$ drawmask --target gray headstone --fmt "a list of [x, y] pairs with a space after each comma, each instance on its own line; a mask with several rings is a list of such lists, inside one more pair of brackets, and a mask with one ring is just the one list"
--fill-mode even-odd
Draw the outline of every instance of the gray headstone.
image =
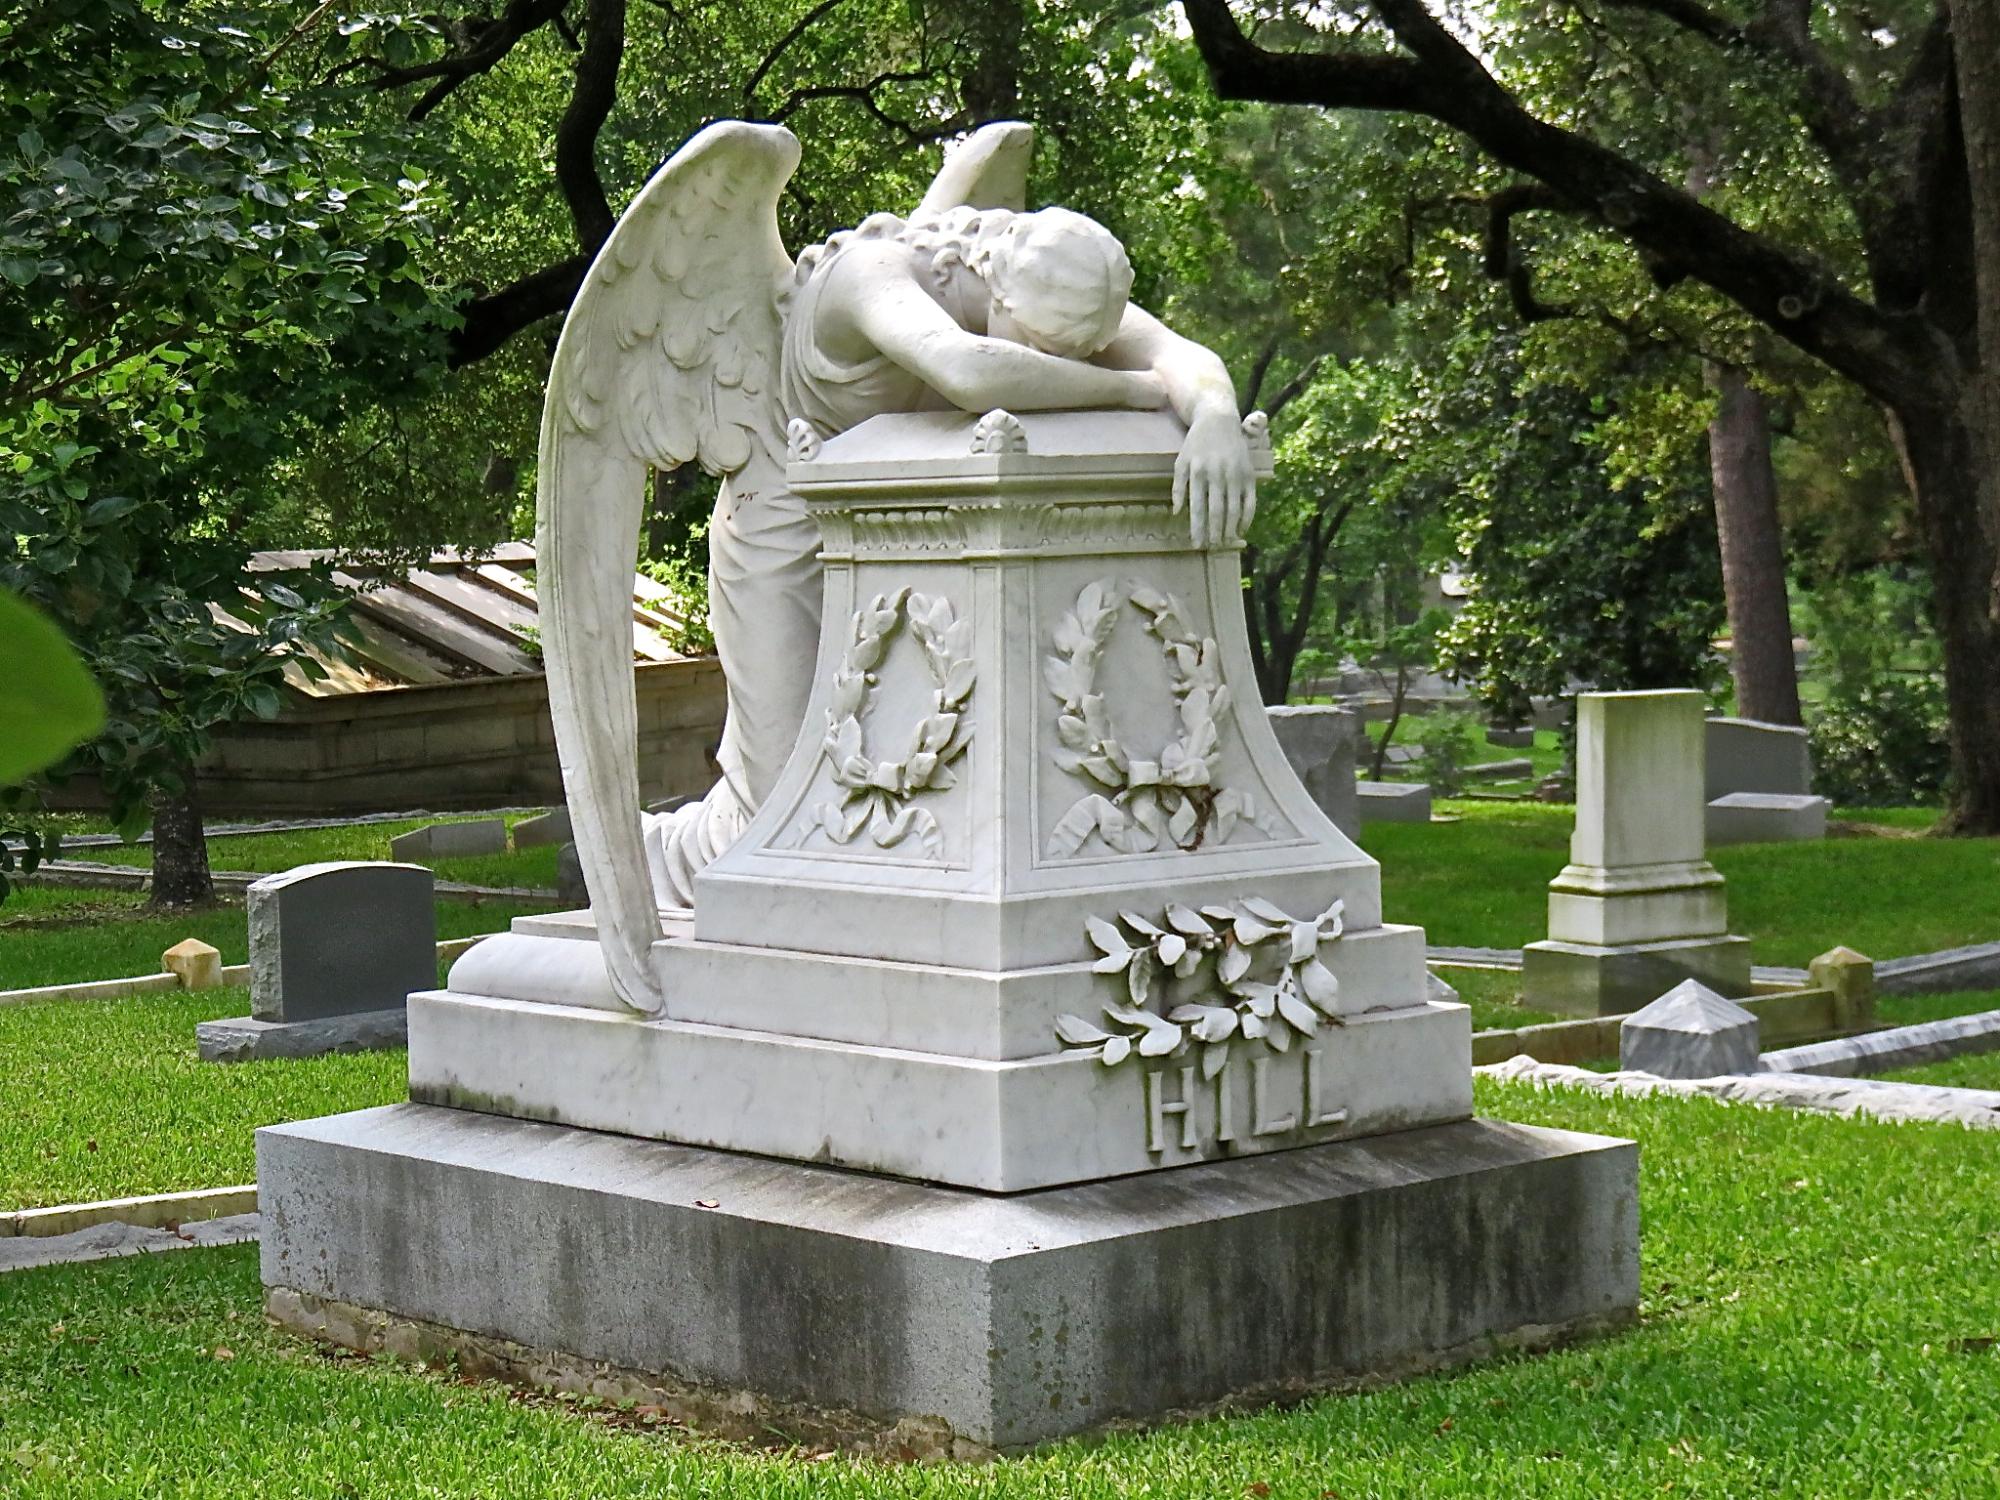
[[1466, 768], [1463, 774], [1469, 780], [1501, 780], [1522, 779], [1532, 775], [1534, 770], [1533, 762], [1524, 757], [1475, 764]]
[[247, 902], [253, 1018], [265, 1021], [302, 1021], [402, 1007], [411, 990], [434, 988], [437, 980], [436, 929], [432, 871], [418, 866], [375, 862], [340, 862], [308, 865], [260, 879], [248, 887]]
[[390, 845], [392, 856], [399, 861], [420, 861], [439, 858], [504, 853], [507, 847], [506, 826], [502, 818], [490, 818], [428, 825], [392, 838]]
[[1819, 840], [1826, 836], [1829, 807], [1827, 799], [1818, 796], [1751, 792], [1734, 792], [1708, 801], [1705, 816], [1706, 843], [1711, 847], [1739, 843]]
[[1290, 764], [1321, 811], [1344, 833], [1352, 838], [1359, 829], [1354, 772], [1356, 743], [1359, 736], [1359, 719], [1353, 712], [1327, 705], [1285, 705], [1266, 708], [1269, 721]]
[[558, 853], [556, 883], [559, 901], [565, 906], [588, 907], [589, 899], [575, 842], [565, 842]]
[[1811, 792], [1810, 753], [1806, 729], [1738, 718], [1714, 717], [1706, 720], [1706, 795], [1709, 800], [1737, 792], [1804, 796]]
[[1758, 1072], [1759, 1029], [1756, 1017], [1744, 1007], [1689, 978], [1637, 1012], [1627, 1016], [1620, 1026], [1620, 1059], [1622, 1068], [1667, 1078], [1692, 1079]]
[[564, 805], [534, 817], [519, 820], [513, 826], [512, 835], [516, 850], [569, 842], [574, 837], [568, 808]]
[[1431, 816], [1431, 790], [1428, 784], [1361, 781], [1356, 784], [1358, 810], [1361, 823], [1384, 822], [1429, 823]]
[[1511, 727], [1489, 726], [1485, 733], [1486, 742], [1496, 747], [1526, 749], [1535, 745], [1535, 729], [1531, 726]]

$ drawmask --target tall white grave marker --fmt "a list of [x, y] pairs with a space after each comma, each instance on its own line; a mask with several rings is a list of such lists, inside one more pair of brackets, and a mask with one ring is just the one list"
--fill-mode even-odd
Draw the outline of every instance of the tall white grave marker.
[[1729, 935], [1723, 877], [1706, 859], [1703, 695], [1692, 689], [1579, 694], [1577, 701], [1576, 818], [1569, 863], [1549, 886], [1549, 939], [1528, 946], [1524, 955], [1524, 1000], [1531, 1006], [1587, 1016], [1634, 1011], [1684, 979], [1695, 978], [1724, 995], [1750, 994], [1749, 940]]

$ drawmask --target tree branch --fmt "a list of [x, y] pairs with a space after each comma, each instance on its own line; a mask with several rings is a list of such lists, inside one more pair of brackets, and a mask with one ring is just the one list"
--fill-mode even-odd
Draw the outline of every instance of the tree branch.
[[1706, 283], [1798, 347], [1841, 372], [1878, 398], [1906, 405], [1917, 395], [1939, 405], [1950, 401], [1952, 384], [1936, 332], [1919, 318], [1886, 313], [1846, 290], [1824, 269], [1726, 218], [1624, 155], [1530, 114], [1417, 0], [1371, 0], [1375, 11], [1409, 52], [1408, 58], [1336, 52], [1271, 53], [1247, 40], [1223, 0], [1181, 0], [1218, 92], [1226, 97], [1418, 113], [1457, 129], [1503, 165], [1542, 182], [1637, 246]]
[[447, 364], [454, 369], [493, 354], [515, 334], [547, 318], [565, 312], [571, 304], [594, 256], [594, 252], [585, 252], [523, 276], [497, 292], [475, 297], [460, 306], [464, 322], [447, 337]]
[[783, 53], [809, 29], [845, 0], [821, 0], [786, 31], [764, 56], [743, 86], [742, 97], [746, 114], [754, 116], [757, 89]]
[[1311, 385], [1325, 356], [1317, 353], [1277, 391], [1263, 409], [1267, 418], [1273, 418]]
[[559, 16], [570, 0], [510, 0], [496, 20], [466, 20], [461, 34], [441, 57], [422, 64], [399, 67], [373, 56], [356, 59], [334, 70], [330, 78], [360, 65], [376, 69], [369, 86], [385, 92], [428, 81], [434, 81], [408, 113], [413, 123], [424, 119], [465, 81], [490, 71], [524, 38]]
[[625, 41], [625, 0], [588, 0], [583, 48], [577, 58], [573, 90], [555, 133], [554, 173], [570, 212], [580, 247], [591, 253], [607, 238], [615, 222], [596, 162], [596, 139], [614, 104]]
[[1542, 302], [1534, 291], [1532, 270], [1525, 257], [1517, 253], [1512, 234], [1513, 218], [1522, 212], [1570, 209], [1574, 206], [1544, 183], [1534, 182], [1511, 185], [1483, 200], [1487, 213], [1483, 255], [1483, 271], [1489, 279], [1504, 282], [1516, 314], [1527, 324], [1573, 316], [1572, 308]]

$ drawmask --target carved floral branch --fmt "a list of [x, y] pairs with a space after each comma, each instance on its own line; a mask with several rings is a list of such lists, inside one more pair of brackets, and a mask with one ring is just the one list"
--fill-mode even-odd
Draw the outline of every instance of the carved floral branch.
[[1318, 955], [1321, 945], [1341, 938], [1343, 902], [1337, 900], [1314, 920], [1294, 919], [1273, 903], [1253, 896], [1226, 906], [1168, 905], [1161, 923], [1124, 911], [1117, 923], [1087, 918], [1088, 937], [1101, 955], [1092, 966], [1098, 974], [1125, 976], [1128, 1004], [1107, 1004], [1103, 1012], [1116, 1030], [1107, 1030], [1073, 1014], [1058, 1017], [1055, 1031], [1066, 1046], [1089, 1051], [1108, 1067], [1131, 1057], [1167, 1058], [1200, 1046], [1203, 1078], [1213, 1078], [1228, 1062], [1232, 1042], [1239, 1038], [1285, 1053], [1293, 1036], [1311, 1037], [1323, 1020], [1338, 1025], [1339, 982]]

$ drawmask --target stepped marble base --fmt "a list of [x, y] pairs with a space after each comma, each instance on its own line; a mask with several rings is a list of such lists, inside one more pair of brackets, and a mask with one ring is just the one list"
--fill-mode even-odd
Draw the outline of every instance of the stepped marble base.
[[1000, 1192], [1015, 1192], [1460, 1120], [1472, 1115], [1469, 1012], [1464, 1006], [1424, 1002], [1352, 1015], [1281, 1054], [1240, 1042], [1216, 1077], [1204, 1080], [1198, 1056], [1157, 1063], [1135, 1057], [1111, 1069], [1082, 1052], [1049, 1052], [1023, 1059], [992, 1059], [848, 1042], [446, 991], [410, 996], [410, 1095], [418, 1102], [711, 1148], [742, 1151]]
[[747, 1394], [771, 1414], [836, 1412], [875, 1426], [932, 1417], [973, 1446], [1013, 1450], [1120, 1420], [1146, 1421], [1236, 1400], [1290, 1396], [1552, 1342], [1631, 1321], [1639, 1293], [1635, 1146], [1626, 1141], [1480, 1120], [1006, 1197], [406, 1103], [258, 1131], [263, 1276], [272, 1315], [302, 1333], [365, 1347], [396, 1320], [419, 1330], [430, 1348], [505, 1346], [553, 1371], [656, 1375], [670, 1389]]
[[1742, 936], [1724, 935], [1616, 945], [1598, 945], [1551, 940], [1530, 944], [1523, 951], [1523, 1003], [1532, 1008], [1579, 1016], [1621, 1015], [1637, 1011], [1688, 978], [1695, 979], [1727, 998], [1752, 995], [1750, 940]]

